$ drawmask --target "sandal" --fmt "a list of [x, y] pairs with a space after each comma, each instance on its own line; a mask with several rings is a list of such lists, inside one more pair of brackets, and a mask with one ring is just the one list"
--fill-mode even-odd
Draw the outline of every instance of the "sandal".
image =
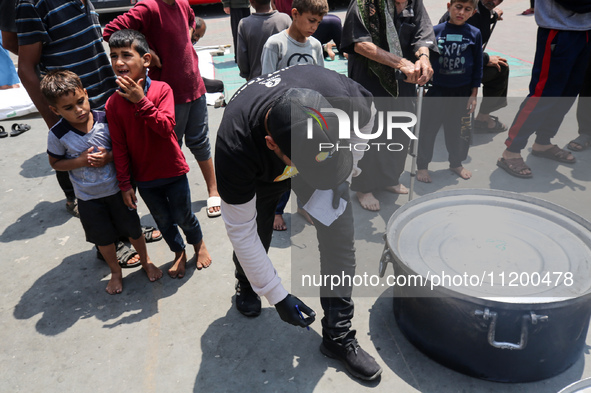
[[71, 201], [67, 201], [66, 204], [66, 209], [68, 213], [77, 218], [80, 218], [79, 210], [77, 201], [75, 200]]
[[[132, 258], [139, 254], [134, 250], [133, 250], [123, 243], [124, 242], [119, 241], [116, 245], [116, 251], [118, 263], [121, 268], [133, 268], [137, 267], [141, 265], [141, 261], [139, 259], [133, 263], [128, 263]], [[105, 259], [97, 248], [96, 255], [98, 259], [105, 261]]]
[[543, 151], [537, 151], [532, 149], [532, 155], [543, 158], [545, 158], [564, 163], [572, 164], [576, 162], [576, 157], [569, 161], [568, 156], [572, 154], [565, 150], [560, 148], [556, 145], [551, 146], [553, 147]]
[[19, 135], [31, 129], [31, 126], [27, 124], [20, 124], [14, 123], [12, 126], [12, 130], [10, 134], [11, 137], [14, 137]]
[[215, 211], [210, 212], [210, 209], [215, 207], [219, 207], [221, 208], [221, 197], [217, 196], [212, 196], [207, 199], [207, 216], [211, 218], [220, 216], [221, 214], [221, 210]]
[[142, 231], [144, 235], [146, 243], [149, 243], [156, 242], [162, 239], [162, 234], [159, 230], [160, 234], [158, 236], [154, 236], [154, 231], [158, 230], [154, 227], [150, 226], [142, 226]]
[[[533, 174], [531, 173], [531, 169], [524, 162], [523, 158], [519, 157], [520, 158], [513, 158], [509, 159], [501, 158], [497, 161], [497, 166], [501, 168], [511, 175], [520, 178], [532, 178]], [[530, 170], [530, 173], [522, 173], [523, 170]]]
[[493, 127], [489, 127], [487, 121], [484, 121], [474, 120], [474, 127], [480, 131], [483, 131], [493, 133], [497, 133], [507, 131], [508, 127], [504, 124], [500, 122], [496, 116], [490, 116], [490, 118], [494, 121], [494, 125]]
[[567, 146], [568, 149], [572, 151], [582, 151], [586, 149], [591, 146], [591, 135], [585, 134], [580, 134], [577, 138], [569, 142]]
[[533, 15], [534, 13], [534, 9], [530, 8], [527, 9], [521, 13], [521, 15], [525, 15], [525, 16], [529, 15]]
[[8, 136], [8, 134], [5, 130], [3, 126], [0, 126], [0, 138], [4, 138]]

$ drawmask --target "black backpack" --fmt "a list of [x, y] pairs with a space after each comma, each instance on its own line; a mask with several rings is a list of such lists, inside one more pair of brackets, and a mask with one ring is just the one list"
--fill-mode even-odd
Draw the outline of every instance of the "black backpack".
[[557, 4], [558, 4], [567, 9], [576, 13], [587, 13], [591, 12], [591, 0], [555, 0]]

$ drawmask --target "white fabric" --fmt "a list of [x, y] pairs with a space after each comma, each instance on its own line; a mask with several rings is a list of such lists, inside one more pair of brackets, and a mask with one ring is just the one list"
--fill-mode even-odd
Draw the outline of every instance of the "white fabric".
[[[202, 78], [215, 79], [215, 70], [214, 66], [213, 57], [211, 54], [211, 49], [203, 50], [197, 51], [199, 62], [199, 70]], [[214, 93], [205, 93], [207, 105], [214, 106], [216, 101], [221, 98], [223, 99], [224, 95], [220, 92]]]
[[289, 294], [283, 286], [276, 270], [267, 254], [257, 233], [256, 212], [256, 196], [247, 203], [236, 205], [227, 204], [222, 200], [221, 212], [229, 238], [240, 263], [254, 291], [261, 296], [265, 296], [270, 304], [274, 305], [284, 299]]
[[3, 120], [26, 115], [27, 114], [37, 112], [37, 110], [23, 86], [16, 88], [0, 90], [0, 120]]

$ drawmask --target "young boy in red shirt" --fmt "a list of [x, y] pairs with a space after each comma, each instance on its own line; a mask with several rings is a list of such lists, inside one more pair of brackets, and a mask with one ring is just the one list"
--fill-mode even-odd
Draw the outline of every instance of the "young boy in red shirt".
[[174, 265], [167, 271], [172, 278], [184, 278], [186, 260], [185, 245], [178, 230], [179, 226], [183, 229], [187, 242], [194, 246], [198, 269], [210, 266], [211, 258], [205, 246], [199, 222], [191, 209], [191, 201], [189, 185], [186, 174], [189, 169], [174, 132], [175, 120], [174, 100], [172, 90], [168, 84], [158, 81], [152, 81], [146, 74], [151, 58], [147, 41], [141, 33], [133, 30], [120, 30], [112, 35], [109, 42], [111, 63], [116, 76], [119, 89], [108, 100], [106, 106], [107, 117], [113, 143], [113, 153], [119, 184], [125, 204], [132, 209], [136, 209], [137, 198], [130, 182], [132, 175], [144, 202], [148, 207], [170, 249], [175, 253]]
[[145, 36], [150, 46], [151, 60], [149, 75], [152, 80], [164, 81], [173, 89], [175, 105], [175, 132], [181, 147], [183, 139], [198, 163], [206, 183], [209, 196], [207, 203], [207, 213], [210, 218], [220, 216], [220, 200], [216, 182], [208, 132], [208, 117], [205, 93], [206, 89], [199, 70], [199, 61], [190, 39], [196, 17], [187, 0], [143, 0], [136, 3], [134, 7], [124, 14], [120, 15], [105, 26], [103, 33], [104, 40], [109, 41], [112, 34], [118, 30], [129, 29], [137, 30]]

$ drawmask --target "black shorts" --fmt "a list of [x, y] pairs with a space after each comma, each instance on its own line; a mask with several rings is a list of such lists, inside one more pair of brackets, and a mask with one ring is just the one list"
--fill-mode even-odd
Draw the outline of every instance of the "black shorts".
[[87, 241], [98, 246], [106, 246], [117, 242], [117, 239], [122, 236], [129, 237], [133, 239], [137, 239], [142, 235], [142, 231], [139, 217], [136, 210], [131, 210], [124, 204], [121, 193], [121, 191], [111, 196], [85, 201], [78, 200], [78, 206], [81, 222], [84, 229]]

